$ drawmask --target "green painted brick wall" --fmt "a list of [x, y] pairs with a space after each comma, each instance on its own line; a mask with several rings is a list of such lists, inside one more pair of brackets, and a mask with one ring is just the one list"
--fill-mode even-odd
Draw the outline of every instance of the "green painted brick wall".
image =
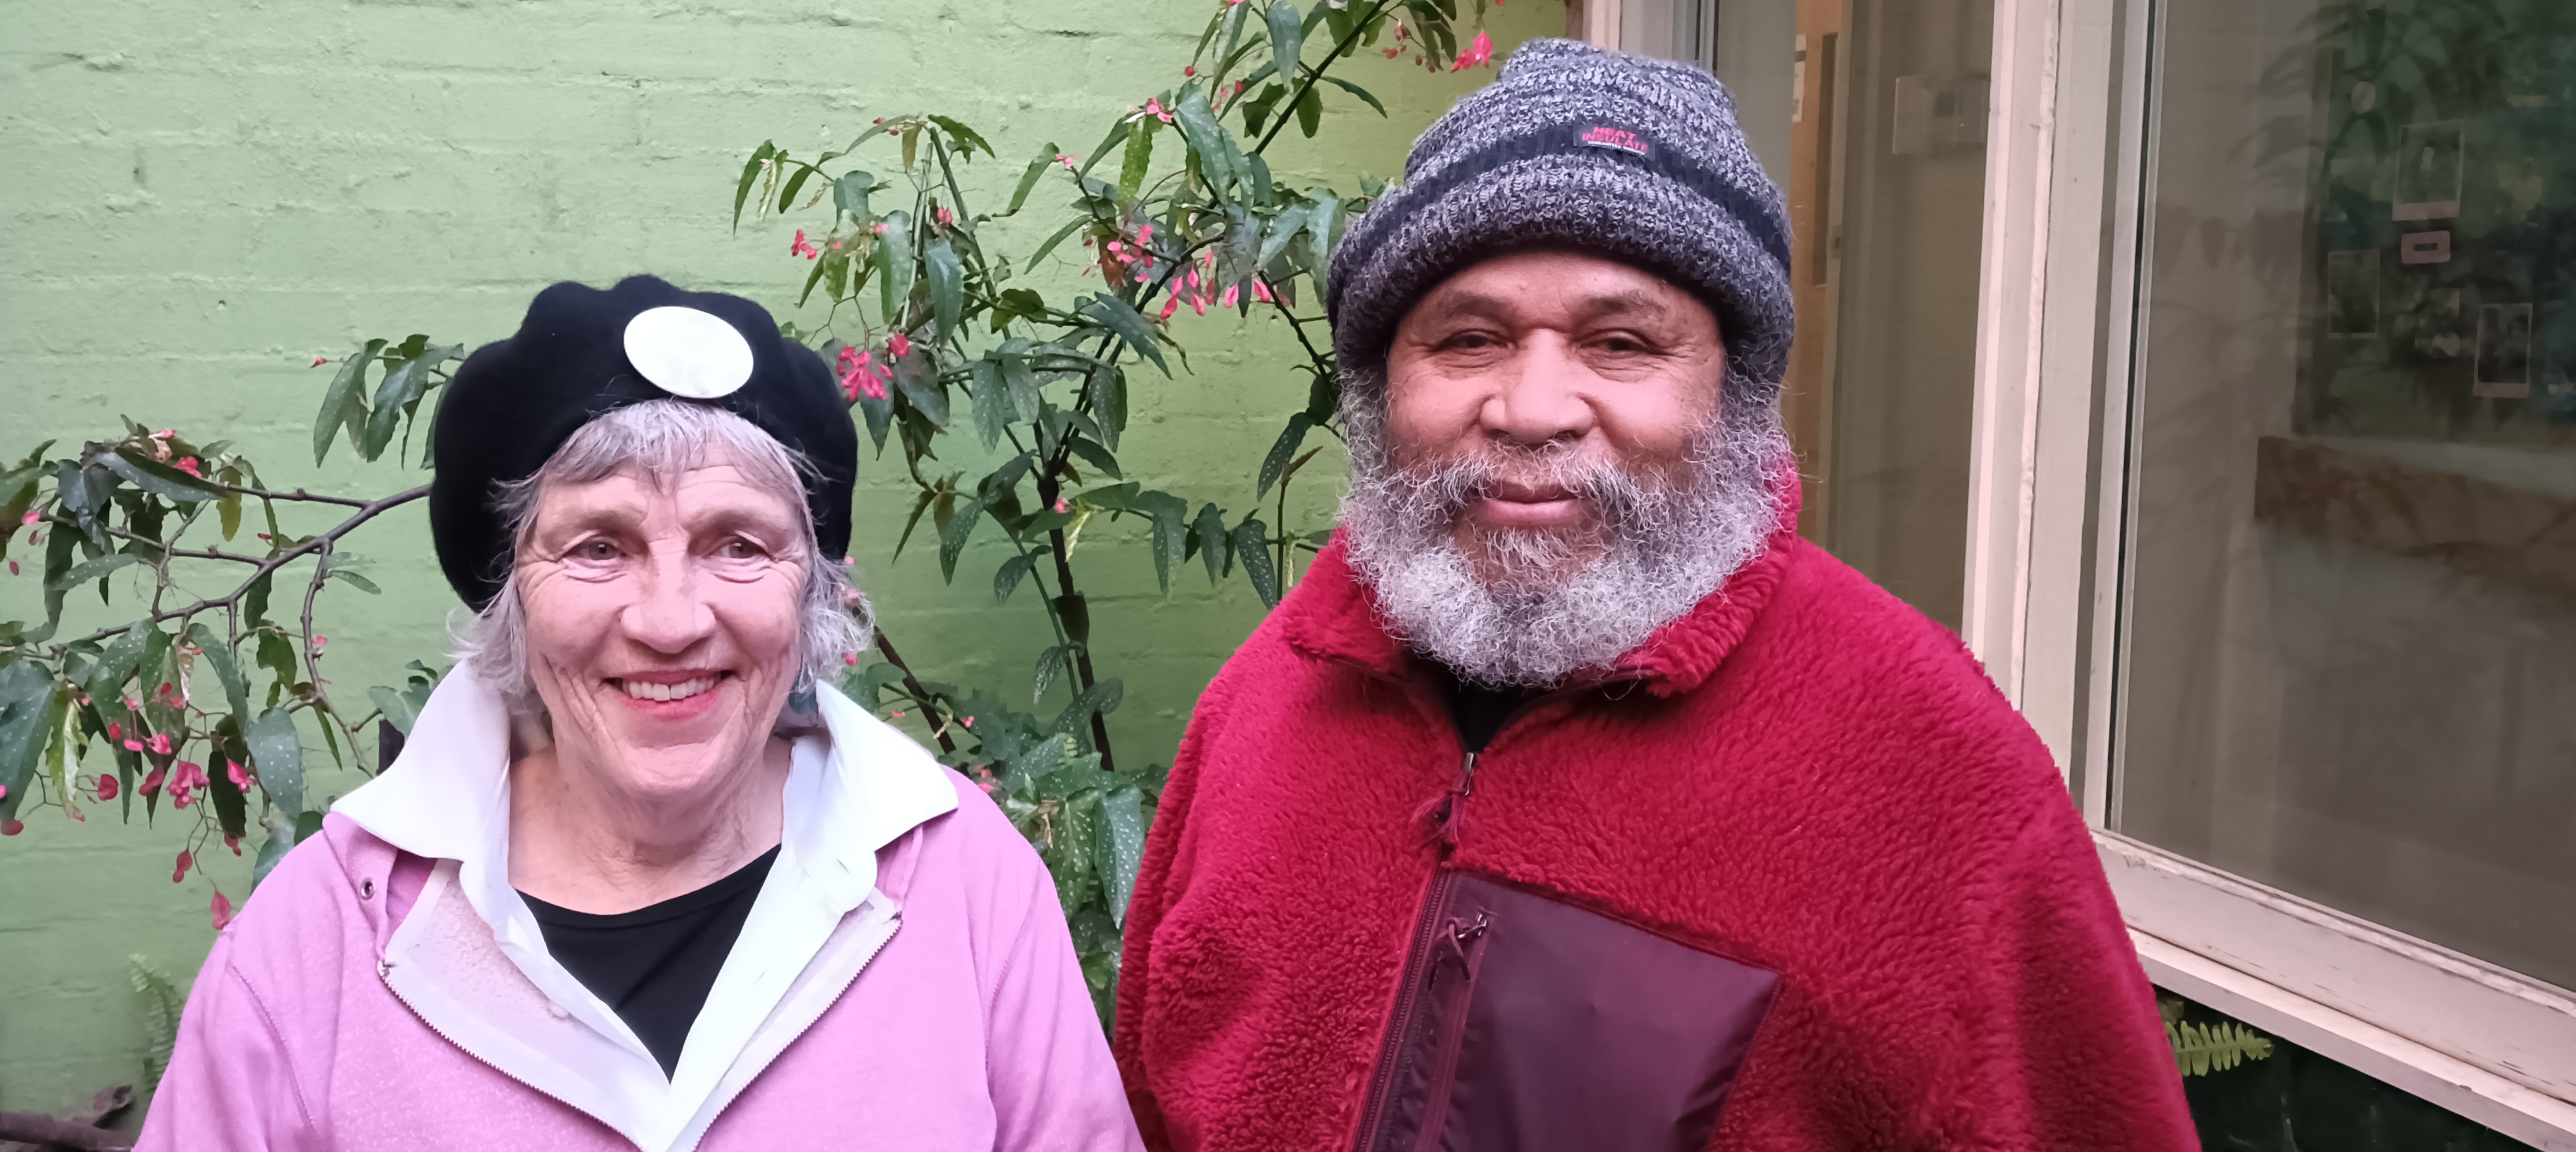
[[[371, 336], [418, 332], [471, 344], [508, 334], [531, 294], [558, 278], [604, 283], [640, 270], [786, 307], [805, 266], [785, 251], [795, 221], [725, 226], [732, 180], [749, 148], [766, 138], [810, 155], [892, 110], [941, 110], [981, 129], [1008, 159], [981, 165], [970, 194], [997, 208], [1023, 158], [1050, 139], [1076, 152], [1096, 144], [1112, 113], [1174, 83], [1209, 7], [1200, 3], [883, 0], [455, 0], [182, 4], [160, 0], [0, 0], [0, 456], [112, 433], [118, 415], [243, 444], [274, 485], [363, 496], [418, 482], [395, 464], [312, 466], [308, 435], [326, 370], [306, 366]], [[80, 824], [40, 811], [0, 851], [0, 1108], [49, 1110], [140, 1077], [144, 1027], [125, 961], [136, 953], [188, 983], [210, 942], [210, 884], [239, 899], [248, 887], [248, 858], [222, 857], [180, 886], [168, 882], [181, 825], [127, 826], [105, 805]], [[1188, 369], [1168, 384], [1141, 376], [1128, 445], [1134, 479], [1240, 510], [1251, 503], [1253, 468], [1305, 389], [1282, 325], [1184, 314]], [[1096, 524], [1080, 549], [1103, 668], [1129, 685], [1112, 733], [1126, 763], [1168, 759], [1196, 692], [1262, 614], [1240, 579], [1219, 590], [1184, 572], [1164, 596], [1131, 532]], [[998, 548], [974, 548], [946, 588], [928, 551], [890, 557], [909, 495], [898, 460], [863, 469], [854, 553], [887, 625], [927, 676], [1024, 684], [1044, 623], [1027, 597], [997, 608], [987, 590]], [[416, 505], [351, 538], [385, 594], [332, 593], [320, 612], [341, 694], [391, 680], [403, 660], [439, 656], [453, 600], [436, 572]], [[1388, 120], [1335, 93], [1327, 137], [1274, 150], [1283, 181], [1351, 186], [1360, 172], [1394, 176], [1410, 138], [1489, 71], [1449, 77], [1365, 55], [1347, 73], [1386, 98]], [[1491, 14], [1499, 47], [1563, 28], [1561, 6], [1529, 0]], [[1329, 515], [1338, 461], [1326, 456], [1297, 491], [1290, 520], [1319, 527]], [[1043, 192], [1032, 213], [994, 225], [988, 244], [1026, 254], [1056, 219]], [[41, 614], [34, 573], [0, 580], [0, 619]], [[1035, 282], [1070, 290], [1078, 269], [1062, 254]], [[311, 787], [325, 798], [359, 781], [323, 768]], [[72, 623], [105, 623], [93, 599]]]

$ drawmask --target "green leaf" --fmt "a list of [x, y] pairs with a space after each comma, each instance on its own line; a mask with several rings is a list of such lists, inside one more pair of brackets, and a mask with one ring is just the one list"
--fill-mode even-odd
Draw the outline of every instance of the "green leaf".
[[908, 517], [893, 554], [893, 559], [899, 559], [902, 551], [910, 536], [926, 511], [930, 508], [938, 493], [935, 489], [925, 488], [919, 495]]
[[945, 340], [956, 329], [962, 318], [964, 294], [964, 272], [961, 260], [946, 236], [931, 241], [926, 253], [926, 260], [933, 310], [939, 337]]
[[1301, 133], [1308, 138], [1313, 138], [1319, 130], [1323, 108], [1320, 89], [1309, 87], [1304, 91], [1295, 109]]
[[1096, 866], [1102, 878], [1111, 916], [1121, 928], [1136, 885], [1148, 824], [1141, 791], [1132, 785], [1108, 791], [1101, 796], [1102, 819], [1097, 830]]
[[1247, 576], [1267, 607], [1276, 607], [1280, 597], [1276, 572], [1270, 553], [1266, 527], [1258, 518], [1248, 518], [1235, 528], [1232, 542], [1235, 551], [1242, 561]]
[[1114, 296], [1102, 294], [1089, 297], [1078, 311], [1111, 331], [1170, 376], [1169, 365], [1157, 343], [1152, 325], [1128, 303]]
[[1077, 435], [1067, 439], [1066, 446], [1069, 451], [1112, 479], [1122, 479], [1115, 458], [1105, 447], [1085, 437]]
[[1118, 188], [1118, 197], [1122, 202], [1134, 200], [1143, 186], [1150, 169], [1154, 135], [1159, 125], [1159, 119], [1149, 117], [1141, 121], [1137, 130], [1131, 132], [1126, 143]]
[[1040, 851], [1054, 879], [1064, 912], [1070, 916], [1089, 903], [1098, 886], [1093, 845], [1098, 814], [1096, 794], [1088, 794], [1067, 801], [1054, 812]]
[[787, 180], [778, 199], [775, 210], [782, 215], [791, 210], [796, 197], [807, 180], [811, 178], [817, 170], [813, 167], [800, 165]]
[[1097, 418], [1105, 445], [1114, 451], [1128, 421], [1124, 374], [1113, 366], [1101, 365], [1093, 368], [1088, 379], [1090, 409]]
[[896, 385], [915, 408], [935, 426], [944, 428], [948, 425], [951, 414], [946, 391], [927, 349], [916, 349], [912, 355], [896, 359], [890, 366]]
[[978, 359], [968, 364], [972, 392], [971, 399], [978, 435], [987, 450], [995, 448], [1007, 430], [1013, 412], [1002, 382], [1000, 366], [989, 359]]
[[954, 513], [940, 531], [940, 560], [943, 579], [952, 582], [956, 561], [974, 530], [983, 518], [984, 506], [981, 500], [969, 496], [958, 504]]
[[408, 406], [422, 397], [430, 381], [429, 369], [444, 360], [446, 349], [430, 349], [400, 363], [386, 373], [378, 388], [367, 423], [361, 456], [374, 461], [392, 441]]
[[1051, 140], [1029, 163], [1015, 189], [1005, 215], [1016, 214], [1021, 208], [1049, 165], [1055, 162], [1055, 157], [1061, 153], [1060, 147]]
[[1070, 736], [1084, 730], [1093, 714], [1107, 715], [1115, 712], [1123, 698], [1123, 682], [1116, 678], [1106, 678], [1097, 681], [1062, 712], [1049, 727], [1048, 734]]
[[875, 255], [880, 295], [881, 312], [890, 326], [902, 327], [902, 314], [908, 304], [913, 284], [915, 264], [911, 239], [911, 221], [908, 213], [898, 210], [887, 214], [883, 221], [883, 232], [878, 234]]
[[62, 727], [62, 715], [69, 704], [46, 670], [33, 661], [22, 660], [0, 670], [0, 699], [7, 702], [0, 710], [0, 785], [6, 785], [6, 796], [0, 796], [0, 819], [13, 818], [29, 789], [29, 779]]
[[1058, 673], [1062, 672], [1069, 645], [1055, 645], [1048, 648], [1040, 654], [1033, 669], [1032, 704], [1042, 700]]
[[255, 859], [253, 881], [255, 889], [296, 844], [294, 821], [286, 814], [272, 809], [262, 822], [266, 835]]
[[342, 580], [369, 594], [381, 595], [381, 589], [369, 579], [355, 572], [342, 570], [335, 570], [330, 574], [330, 578]]
[[1307, 227], [1312, 207], [1307, 205], [1300, 205], [1282, 211], [1272, 218], [1253, 262], [1256, 268], [1268, 268]]
[[1023, 267], [1023, 271], [1033, 271], [1046, 256], [1078, 230], [1093, 222], [1086, 218], [1077, 218], [1068, 222], [1049, 237], [1028, 260]]
[[1212, 585], [1216, 584], [1229, 564], [1229, 538], [1221, 510], [1210, 502], [1202, 506], [1193, 526], [1197, 548], [1204, 562]]
[[1268, 30], [1276, 73], [1283, 83], [1293, 81], [1298, 73], [1303, 44], [1303, 32], [1298, 11], [1289, 0], [1277, 0], [1266, 12]]
[[291, 713], [271, 708], [249, 723], [243, 734], [259, 782], [274, 804], [283, 811], [300, 813], [303, 809], [303, 778], [300, 737]]
[[132, 447], [101, 454], [96, 458], [101, 465], [146, 493], [172, 502], [197, 503], [223, 499], [226, 494], [223, 488], [156, 460]]
[[972, 128], [947, 116], [932, 114], [926, 118], [946, 131], [958, 144], [961, 157], [968, 155], [973, 149], [979, 149], [989, 156], [996, 156], [988, 141]]
[[853, 170], [844, 173], [833, 182], [833, 195], [836, 208], [847, 213], [863, 227], [873, 218], [870, 208], [870, 197], [876, 179], [867, 171]]
[[388, 686], [379, 685], [368, 688], [368, 697], [377, 707], [383, 718], [406, 736], [410, 735], [418, 710], [417, 704], [400, 690]]
[[320, 409], [315, 419], [313, 442], [316, 466], [324, 462], [335, 435], [345, 426], [354, 434], [362, 427], [364, 405], [362, 394], [366, 369], [382, 351], [386, 342], [380, 339], [367, 341], [363, 349], [347, 358], [327, 389]]
[[1175, 111], [1178, 122], [1210, 183], [1221, 192], [1239, 179], [1248, 169], [1239, 146], [1212, 113], [1207, 96], [1193, 87], [1186, 91]]
[[1031, 552], [1016, 556], [997, 568], [994, 579], [994, 592], [997, 603], [1006, 603], [1015, 591], [1018, 584], [1030, 574], [1039, 558], [1039, 553]]
[[247, 719], [249, 715], [247, 691], [231, 647], [202, 623], [194, 623], [190, 629], [190, 637], [215, 673], [225, 694], [227, 709], [233, 716]]
[[135, 563], [137, 559], [133, 554], [120, 552], [105, 554], [78, 564], [60, 576], [47, 581], [45, 587], [48, 592], [66, 592], [90, 580], [102, 579], [118, 570]]
[[[733, 227], [737, 232], [741, 212], [748, 200], [748, 196], [762, 169], [763, 162], [777, 154], [774, 143], [766, 141], [756, 149], [744, 166], [739, 179], [732, 221]], [[317, 448], [317, 464], [320, 462]]]
[[1266, 494], [1272, 485], [1279, 482], [1313, 422], [1305, 413], [1299, 412], [1291, 416], [1259, 468], [1256, 500]]
[[244, 596], [243, 627], [247, 629], [257, 627], [264, 623], [272, 587], [274, 575], [273, 571], [262, 573], [252, 581]]
[[1380, 100], [1365, 89], [1339, 77], [1328, 75], [1320, 76], [1322, 82], [1334, 85], [1364, 102], [1384, 117], [1388, 116], [1387, 110]]

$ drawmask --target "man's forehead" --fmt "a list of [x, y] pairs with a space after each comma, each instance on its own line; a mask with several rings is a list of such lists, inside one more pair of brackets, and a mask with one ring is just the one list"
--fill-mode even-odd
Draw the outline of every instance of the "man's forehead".
[[1503, 318], [1534, 311], [1567, 312], [1587, 318], [1605, 315], [1630, 315], [1642, 319], [1663, 319], [1687, 312], [1695, 297], [1651, 271], [1611, 259], [1573, 253], [1533, 252], [1490, 258], [1450, 276], [1422, 298], [1414, 310], [1425, 314]]

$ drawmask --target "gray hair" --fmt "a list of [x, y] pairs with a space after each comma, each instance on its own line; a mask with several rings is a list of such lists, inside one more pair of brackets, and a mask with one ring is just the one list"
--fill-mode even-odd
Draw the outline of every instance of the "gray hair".
[[[1573, 456], [1562, 444], [1498, 446], [1475, 457], [1408, 467], [1387, 440], [1387, 382], [1382, 368], [1347, 371], [1341, 407], [1353, 476], [1340, 512], [1351, 565], [1374, 592], [1383, 621], [1414, 650], [1441, 662], [1463, 680], [1488, 686], [1544, 688], [1604, 670], [1721, 588], [1729, 577], [1761, 554], [1787, 506], [1793, 456], [1776, 406], [1727, 391], [1716, 414], [1690, 437], [1681, 476], [1640, 478], [1612, 462]], [[1507, 464], [1582, 494], [1608, 518], [1609, 548], [1563, 580], [1540, 579], [1572, 558], [1572, 546], [1552, 533], [1502, 532], [1488, 543], [1488, 552], [1505, 577], [1497, 587], [1482, 580], [1452, 534], [1459, 510]]]
[[[744, 418], [716, 407], [678, 400], [651, 400], [615, 409], [582, 426], [530, 477], [496, 486], [495, 503], [510, 531], [513, 558], [530, 540], [541, 495], [547, 484], [586, 484], [621, 474], [636, 475], [660, 487], [687, 471], [720, 459], [739, 469], [754, 487], [781, 497], [794, 508], [808, 551], [801, 601], [797, 695], [830, 678], [847, 654], [860, 652], [872, 641], [873, 613], [843, 564], [813, 548], [814, 528], [804, 483], [813, 474], [811, 463]], [[528, 715], [543, 712], [528, 669], [526, 614], [514, 571], [494, 601], [457, 632], [455, 658], [501, 691], [515, 711]]]

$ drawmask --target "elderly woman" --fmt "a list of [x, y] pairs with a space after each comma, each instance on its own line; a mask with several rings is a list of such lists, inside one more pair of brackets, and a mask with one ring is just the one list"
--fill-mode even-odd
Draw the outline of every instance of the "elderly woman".
[[195, 985], [141, 1143], [151, 1149], [1126, 1149], [1138, 1142], [1047, 871], [985, 794], [830, 687], [823, 674], [866, 641], [843, 570], [857, 438], [826, 368], [751, 303], [637, 277], [605, 292], [567, 283], [540, 293], [515, 337], [476, 351], [448, 387], [434, 423], [433, 537], [448, 580], [480, 614], [459, 664], [429, 699], [397, 764], [338, 803], [317, 836], [290, 852], [216, 944]]

